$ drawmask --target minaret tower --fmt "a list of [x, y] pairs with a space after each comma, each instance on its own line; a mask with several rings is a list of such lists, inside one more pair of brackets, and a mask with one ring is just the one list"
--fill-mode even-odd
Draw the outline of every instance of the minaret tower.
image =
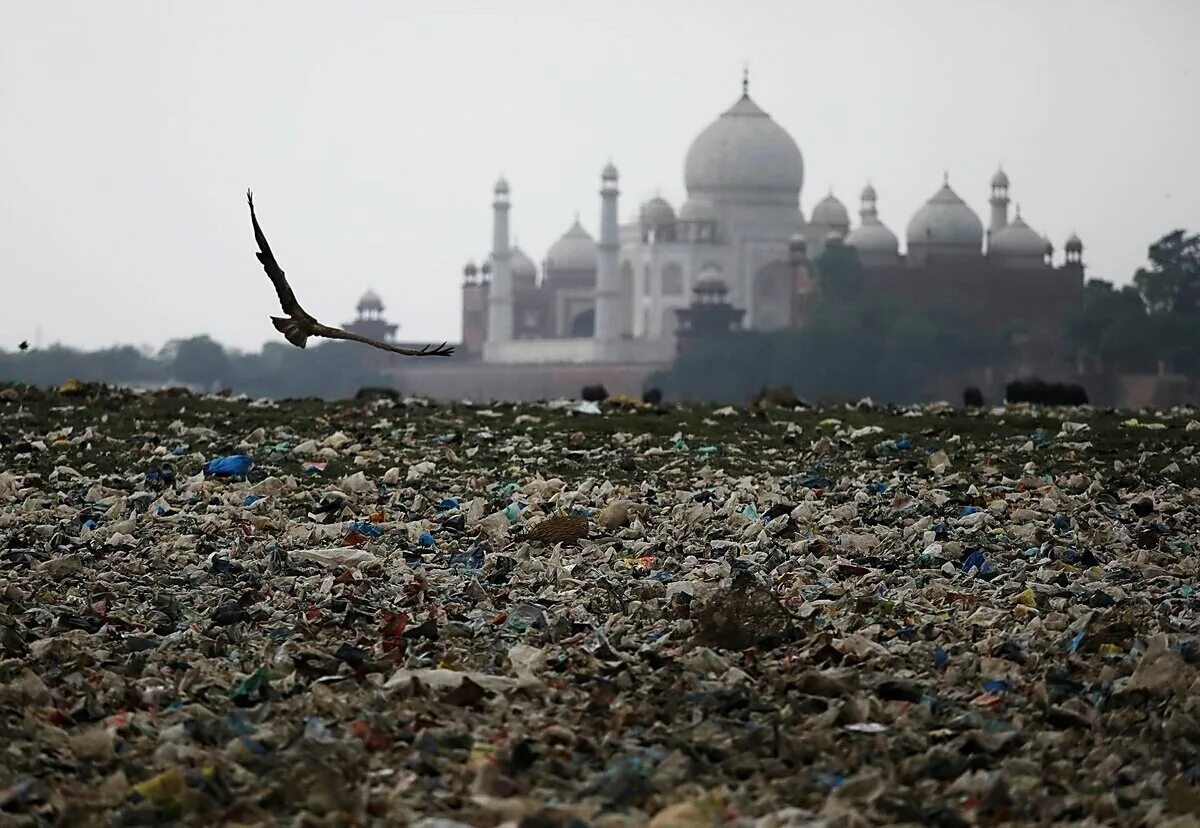
[[989, 228], [989, 234], [994, 233], [1008, 225], [1008, 210], [1009, 198], [1008, 194], [1009, 182], [1008, 177], [1002, 168], [997, 170], [991, 181], [991, 218]]
[[487, 312], [487, 343], [502, 343], [513, 339], [513, 312], [511, 258], [511, 250], [509, 240], [509, 185], [502, 176], [495, 185], [493, 207], [494, 213], [493, 260]]
[[863, 224], [871, 223], [878, 218], [877, 205], [877, 194], [875, 189], [872, 184], [868, 183], [862, 191], [861, 196], [860, 219]]
[[618, 172], [610, 161], [602, 171], [600, 236], [599, 240], [595, 300], [595, 338], [602, 340], [614, 340], [620, 337], [623, 327], [621, 317], [621, 304], [618, 261], [619, 246], [618, 235]]

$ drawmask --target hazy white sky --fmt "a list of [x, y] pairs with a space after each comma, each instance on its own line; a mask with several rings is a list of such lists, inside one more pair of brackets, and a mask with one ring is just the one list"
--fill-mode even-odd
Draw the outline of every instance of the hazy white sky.
[[590, 232], [597, 233], [599, 170], [610, 157], [621, 171], [623, 218], [657, 190], [677, 205], [683, 195], [682, 164], [690, 139], [737, 98], [743, 60], [750, 65], [752, 97], [795, 137], [805, 158], [804, 215], [831, 187], [856, 212], [858, 191], [869, 177], [879, 191], [881, 218], [901, 236], [910, 214], [939, 187], [942, 174], [986, 221], [987, 180], [1002, 161], [1026, 221], [1061, 245], [1073, 228], [1082, 236], [1090, 275], [1126, 281], [1153, 240], [1177, 226], [1200, 231], [1200, 76], [1193, 67], [1200, 36], [1200, 1], [1079, 0], [805, 1], [466, 2], [263, 0], [0, 2], [0, 348], [25, 338], [90, 347], [122, 342], [158, 344], [205, 331], [226, 344], [255, 349], [276, 335], [267, 317], [278, 307], [253, 254], [244, 190], [252, 186], [263, 227], [304, 305], [325, 322], [342, 323], [365, 288], [379, 290], [403, 339], [453, 339], [459, 335], [461, 266], [488, 252], [491, 186], [502, 171], [512, 183], [514, 236], [535, 259], [570, 225], [577, 208]]

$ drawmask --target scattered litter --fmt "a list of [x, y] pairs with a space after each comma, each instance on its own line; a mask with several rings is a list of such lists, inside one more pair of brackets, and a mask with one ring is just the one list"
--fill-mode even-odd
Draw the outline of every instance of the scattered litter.
[[77, 383], [46, 391], [11, 385], [0, 399], [0, 710], [4, 723], [0, 813], [14, 824], [385, 824], [456, 828], [470, 825], [784, 828], [828, 824], [1171, 824], [1200, 810], [1191, 726], [1200, 674], [1200, 487], [1194, 410], [1112, 413], [1083, 407], [1062, 415], [1025, 405], [956, 413], [938, 406], [649, 406], [626, 399], [522, 405], [254, 403], [179, 391], [135, 392]]

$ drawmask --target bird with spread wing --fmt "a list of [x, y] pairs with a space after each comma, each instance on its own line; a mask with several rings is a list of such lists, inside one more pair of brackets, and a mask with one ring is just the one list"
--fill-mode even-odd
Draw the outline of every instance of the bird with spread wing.
[[444, 343], [438, 347], [428, 346], [419, 349], [397, 346], [341, 329], [322, 324], [301, 307], [273, 254], [258, 222], [254, 208], [252, 193], [248, 190], [247, 195], [255, 238], [259, 249], [256, 255], [273, 284], [286, 317], [271, 317], [274, 327], [282, 333], [289, 342], [300, 348], [305, 348], [309, 336], [359, 342], [387, 351], [408, 356], [450, 356], [455, 348]]

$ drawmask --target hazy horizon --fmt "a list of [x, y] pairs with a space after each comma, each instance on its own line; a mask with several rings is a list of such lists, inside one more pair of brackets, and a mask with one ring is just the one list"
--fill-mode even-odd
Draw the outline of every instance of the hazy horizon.
[[252, 187], [263, 227], [305, 308], [332, 325], [349, 321], [357, 298], [369, 287], [381, 294], [402, 340], [453, 340], [459, 335], [461, 266], [488, 254], [492, 183], [503, 172], [512, 186], [514, 238], [537, 261], [579, 214], [590, 233], [597, 234], [599, 172], [609, 158], [620, 168], [623, 220], [656, 192], [679, 204], [684, 156], [692, 139], [739, 96], [743, 62], [749, 64], [752, 97], [798, 141], [806, 168], [800, 204], [806, 216], [831, 187], [857, 220], [858, 193], [868, 178], [878, 190], [881, 220], [902, 238], [910, 215], [941, 185], [942, 174], [986, 223], [989, 178], [1002, 163], [1024, 218], [1060, 250], [1072, 230], [1083, 238], [1089, 277], [1127, 283], [1153, 240], [1176, 227], [1200, 231], [1200, 169], [1195, 162], [1197, 75], [1188, 61], [1200, 34], [1200, 5], [1192, 2], [911, 2], [601, 5], [354, 2], [167, 3], [137, 2], [27, 4], [0, 0], [0, 90], [4, 299], [0, 306], [0, 349], [34, 338], [82, 347], [151, 343], [206, 333], [229, 346], [254, 350], [279, 338], [266, 317], [279, 311], [271, 288], [255, 260], [244, 191]]

